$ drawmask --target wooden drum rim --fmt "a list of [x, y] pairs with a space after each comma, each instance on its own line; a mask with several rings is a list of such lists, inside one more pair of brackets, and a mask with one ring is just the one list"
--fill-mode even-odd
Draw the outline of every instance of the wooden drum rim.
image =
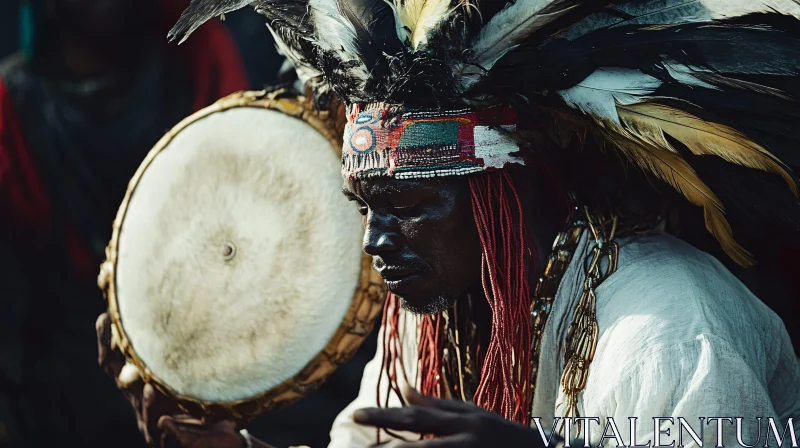
[[212, 114], [235, 108], [246, 107], [274, 110], [306, 122], [326, 138], [338, 157], [341, 151], [344, 108], [337, 104], [335, 111], [320, 111], [313, 107], [308, 97], [296, 96], [284, 89], [273, 91], [255, 91], [239, 92], [226, 97], [184, 119], [163, 136], [147, 155], [130, 181], [125, 196], [114, 221], [111, 239], [106, 249], [106, 261], [102, 263], [97, 284], [105, 294], [117, 345], [128, 361], [138, 368], [143, 380], [174, 400], [183, 411], [196, 417], [211, 420], [233, 419], [242, 426], [264, 411], [276, 409], [300, 399], [323, 384], [336, 368], [349, 360], [372, 330], [376, 319], [382, 308], [385, 296], [385, 288], [379, 276], [371, 267], [371, 257], [362, 253], [360, 275], [353, 299], [343, 321], [325, 347], [296, 374], [275, 387], [251, 398], [228, 402], [209, 402], [178, 394], [151, 372], [137, 355], [123, 327], [117, 301], [115, 274], [120, 233], [129, 202], [143, 174], [158, 154], [168, 146], [175, 136], [190, 125]]

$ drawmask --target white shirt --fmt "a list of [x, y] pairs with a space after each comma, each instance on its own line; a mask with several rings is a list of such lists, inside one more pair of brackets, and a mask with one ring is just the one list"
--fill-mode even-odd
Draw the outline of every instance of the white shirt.
[[[800, 439], [800, 365], [782, 321], [713, 257], [665, 233], [621, 239], [618, 270], [596, 289], [599, 340], [585, 390], [578, 396], [580, 416], [599, 418], [599, 423], [589, 423], [591, 445], [596, 446], [612, 418], [624, 445], [632, 444], [629, 417], [637, 417], [636, 444], [654, 443], [654, 417], [682, 417], [703, 441], [703, 446], [714, 447], [717, 441], [717, 421], [712, 417], [742, 417], [742, 439], [745, 444], [754, 445], [758, 436], [758, 417], [762, 417], [762, 434], [758, 446], [764, 447], [768, 433], [770, 446], [777, 446], [767, 419], [772, 418], [780, 435], [791, 416], [796, 436]], [[560, 388], [565, 335], [583, 287], [583, 263], [591, 246], [585, 234], [562, 280], [542, 339], [541, 356], [532, 413], [539, 418], [547, 435], [556, 417], [563, 417], [566, 400]], [[377, 356], [366, 366], [359, 396], [337, 417], [331, 432], [331, 448], [368, 447], [376, 442], [376, 430], [352, 423], [354, 410], [377, 405], [377, 382], [383, 353], [379, 344]], [[410, 379], [416, 378], [416, 317], [404, 313], [406, 366]], [[735, 422], [721, 421], [724, 446], [738, 446]], [[680, 422], [662, 422], [662, 430], [670, 429], [670, 435], [660, 434], [661, 445], [678, 439]], [[682, 431], [684, 446], [697, 446], [686, 430]], [[615, 438], [605, 439], [605, 446], [617, 446]], [[400, 406], [398, 398], [390, 396], [390, 406]], [[782, 446], [792, 445], [788, 431]], [[382, 442], [391, 438], [382, 432]], [[698, 417], [707, 418], [702, 425]]]

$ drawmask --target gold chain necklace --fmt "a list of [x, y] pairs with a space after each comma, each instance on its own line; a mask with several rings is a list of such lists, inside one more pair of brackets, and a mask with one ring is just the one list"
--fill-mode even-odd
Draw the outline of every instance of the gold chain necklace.
[[[589, 262], [585, 266], [585, 276], [583, 292], [575, 310], [566, 338], [564, 357], [565, 368], [561, 378], [562, 389], [567, 398], [567, 409], [564, 416], [579, 417], [578, 396], [585, 388], [589, 371], [597, 346], [599, 332], [596, 316], [596, 298], [595, 289], [617, 269], [619, 250], [618, 243], [614, 240], [617, 235], [618, 220], [616, 215], [609, 219], [602, 219], [595, 217], [585, 208], [585, 213], [595, 244], [588, 258]], [[566, 420], [562, 420], [562, 431]], [[580, 426], [577, 434], [580, 436]]]
[[568, 400], [566, 414], [578, 418], [577, 397], [585, 387], [589, 369], [597, 347], [598, 329], [596, 318], [596, 303], [595, 288], [617, 270], [619, 248], [615, 238], [617, 234], [618, 220], [616, 216], [606, 219], [599, 218], [584, 207], [585, 220], [576, 220], [570, 229], [557, 236], [542, 278], [538, 281], [531, 306], [531, 326], [532, 330], [530, 391], [532, 405], [540, 359], [542, 335], [549, 316], [558, 288], [574, 254], [583, 231], [588, 227], [595, 244], [588, 258], [583, 291], [577, 305], [567, 333], [564, 356], [565, 368], [561, 378], [561, 386]]
[[[586, 226], [585, 222], [581, 220], [576, 220], [569, 229], [558, 234], [555, 239], [543, 276], [539, 279], [535, 288], [530, 312], [531, 322], [531, 373], [530, 384], [531, 404], [535, 393], [542, 338], [545, 326], [550, 315], [551, 308], [563, 276], [569, 266], [582, 234]], [[532, 409], [528, 409], [531, 418]]]
[[[589, 229], [596, 245], [589, 254], [583, 291], [568, 330], [564, 352], [565, 368], [561, 378], [561, 385], [568, 400], [567, 415], [578, 416], [577, 396], [585, 388], [588, 370], [596, 349], [598, 332], [596, 317], [595, 288], [617, 269], [618, 246], [614, 239], [617, 235], [617, 218], [601, 219], [584, 208], [585, 219], [576, 219], [568, 229], [559, 233], [556, 237], [542, 277], [537, 281], [530, 307], [531, 329], [531, 374], [529, 390], [532, 405], [540, 360], [542, 336], [555, 298], [563, 276], [571, 262], [584, 230]], [[445, 389], [450, 397], [469, 401], [477, 380], [475, 345], [476, 331], [474, 324], [466, 328], [468, 335], [460, 335], [456, 323], [459, 314], [455, 308], [452, 315], [444, 314], [447, 323], [445, 327], [447, 341], [443, 366]]]

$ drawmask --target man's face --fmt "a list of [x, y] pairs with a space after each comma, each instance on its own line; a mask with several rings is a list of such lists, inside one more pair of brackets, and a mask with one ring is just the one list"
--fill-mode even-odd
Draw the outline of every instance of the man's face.
[[363, 250], [373, 257], [373, 268], [377, 270], [391, 291], [401, 298], [405, 308], [416, 313], [435, 313], [447, 308], [457, 299], [480, 288], [481, 276], [481, 249], [472, 213], [470, 192], [467, 180], [460, 178], [413, 180], [398, 180], [382, 177], [360, 180], [345, 180], [343, 192], [350, 200], [357, 202], [365, 221]]

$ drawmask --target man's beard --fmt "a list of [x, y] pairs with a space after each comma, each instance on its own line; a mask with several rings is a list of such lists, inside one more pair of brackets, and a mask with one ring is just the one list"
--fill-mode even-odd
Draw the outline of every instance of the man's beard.
[[411, 303], [399, 296], [402, 308], [414, 314], [420, 315], [437, 314], [449, 308], [454, 302], [454, 300], [444, 295], [437, 295], [421, 304]]

